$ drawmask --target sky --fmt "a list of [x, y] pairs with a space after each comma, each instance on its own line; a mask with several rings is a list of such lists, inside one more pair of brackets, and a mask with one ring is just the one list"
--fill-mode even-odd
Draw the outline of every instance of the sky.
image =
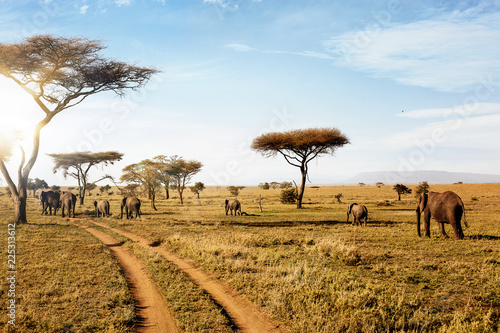
[[[123, 99], [108, 92], [91, 96], [78, 106], [60, 113], [42, 130], [40, 155], [29, 177], [45, 179], [49, 185], [72, 185], [76, 182], [52, 171], [53, 161], [45, 154], [81, 151], [120, 151], [124, 159], [109, 167], [92, 170], [91, 181], [107, 173], [119, 179], [123, 167], [158, 155], [177, 156], [202, 162], [205, 167], [192, 179], [210, 185], [256, 185], [263, 182], [300, 180], [300, 172], [281, 157], [266, 158], [250, 150], [251, 140], [264, 133], [316, 127], [336, 127], [349, 138], [351, 143], [310, 162], [309, 177], [311, 184], [328, 184], [340, 182], [361, 172], [429, 170], [500, 174], [500, 1], [414, 1], [392, 0], [377, 1], [267, 0], [89, 0], [69, 1], [55, 0], [33, 1], [0, 0], [0, 43], [14, 43], [34, 34], [48, 34], [101, 40], [108, 47], [102, 52], [107, 57], [144, 66], [152, 66], [161, 71], [139, 92], [129, 92]], [[21, 145], [29, 153], [34, 124], [43, 118], [43, 113], [27, 93], [7, 79], [0, 77], [0, 118], [3, 126], [23, 132]], [[19, 163], [19, 149], [15, 148], [7, 166], [14, 175]]]

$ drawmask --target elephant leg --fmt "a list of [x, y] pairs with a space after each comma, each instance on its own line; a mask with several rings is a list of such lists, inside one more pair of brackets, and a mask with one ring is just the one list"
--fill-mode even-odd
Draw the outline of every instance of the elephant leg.
[[424, 213], [424, 229], [425, 229], [424, 233], [425, 237], [430, 237], [430, 219], [431, 217], [430, 213]]
[[440, 222], [439, 223], [439, 229], [442, 237], [444, 238], [448, 238], [450, 237], [446, 234], [444, 226], [444, 223]]
[[458, 240], [459, 239], [463, 239], [464, 237], [463, 231], [461, 227], [460, 221], [458, 221], [454, 223], [456, 224], [452, 224], [454, 231], [454, 238]]

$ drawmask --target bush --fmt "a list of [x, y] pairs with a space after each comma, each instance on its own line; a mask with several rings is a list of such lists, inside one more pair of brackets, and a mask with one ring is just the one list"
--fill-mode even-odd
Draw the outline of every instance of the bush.
[[285, 189], [281, 191], [280, 201], [284, 204], [291, 204], [296, 203], [297, 198], [297, 194], [295, 189], [291, 188], [292, 189]]
[[259, 188], [263, 189], [264, 190], [268, 190], [270, 188], [270, 184], [266, 182], [265, 183], [261, 183], [259, 184]]

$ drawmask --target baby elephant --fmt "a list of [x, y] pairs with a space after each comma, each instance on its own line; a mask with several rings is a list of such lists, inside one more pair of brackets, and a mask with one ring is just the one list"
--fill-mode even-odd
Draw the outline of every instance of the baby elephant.
[[226, 198], [225, 203], [225, 212], [227, 216], [228, 214], [229, 209], [231, 213], [231, 217], [233, 214], [233, 209], [236, 217], [238, 211], [240, 216], [242, 215], [241, 212], [241, 205], [239, 201], [235, 199], [233, 200], [227, 200]]
[[349, 221], [349, 215], [352, 213], [354, 220], [352, 224], [353, 225], [361, 225], [361, 220], [364, 219], [364, 226], [366, 226], [368, 214], [368, 210], [365, 206], [361, 204], [354, 203], [350, 205], [349, 204], [347, 211], [347, 224]]
[[110, 216], [110, 205], [108, 201], [106, 200], [100, 200], [99, 202], [95, 201], [94, 202], [95, 209], [97, 218], [99, 218], [100, 214], [104, 217], [106, 217]]

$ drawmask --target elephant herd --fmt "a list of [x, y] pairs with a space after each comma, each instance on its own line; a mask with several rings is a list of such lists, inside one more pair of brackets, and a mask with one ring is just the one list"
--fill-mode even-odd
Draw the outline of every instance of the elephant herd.
[[[425, 237], [430, 237], [430, 218], [433, 217], [439, 224], [440, 233], [443, 238], [448, 238], [444, 228], [444, 224], [450, 224], [454, 231], [454, 239], [463, 239], [464, 235], [461, 223], [462, 215], [464, 218], [464, 224], [468, 227], [465, 217], [465, 210], [464, 205], [460, 197], [456, 193], [449, 191], [441, 193], [435, 192], [423, 193], [419, 196], [416, 210], [417, 224], [417, 231], [419, 238], [421, 235], [420, 226], [421, 214], [424, 213], [424, 221]], [[347, 207], [347, 223], [349, 223], [349, 218], [352, 213], [353, 219], [352, 225], [361, 225], [362, 220], [366, 228], [368, 217], [368, 210], [364, 204], [352, 203]], [[225, 211], [226, 215], [235, 213], [241, 215], [241, 203], [237, 200], [229, 200], [225, 199]]]
[[[417, 223], [417, 232], [419, 237], [421, 237], [421, 214], [424, 214], [424, 237], [430, 237], [430, 219], [431, 217], [438, 222], [440, 234], [444, 238], [448, 238], [444, 228], [444, 224], [450, 224], [454, 231], [454, 239], [463, 239], [464, 235], [461, 223], [462, 215], [464, 218], [464, 225], [468, 227], [465, 217], [465, 210], [464, 205], [460, 197], [455, 193], [451, 191], [447, 191], [442, 193], [436, 192], [421, 193], [417, 201], [416, 213]], [[364, 205], [353, 203], [347, 207], [347, 222], [349, 222], [349, 215], [353, 214], [353, 225], [360, 225], [363, 219], [365, 227], [368, 216], [368, 210]]]
[[[42, 191], [40, 198], [40, 203], [42, 206], [42, 215], [47, 214], [52, 215], [52, 210], [54, 210], [54, 215], [56, 215], [58, 209], [61, 208], [61, 216], [65, 218], [65, 210], [67, 211], [69, 217], [75, 217], [75, 210], [77, 197], [73, 193], [66, 191], [61, 192], [59, 191]], [[125, 208], [126, 219], [133, 218], [134, 214], [136, 218], [140, 218], [140, 211], [141, 201], [136, 197], [124, 197], [121, 201], [121, 213], [120, 218], [123, 218], [123, 211]], [[110, 203], [106, 200], [100, 200], [98, 201], [94, 201], [95, 212], [97, 217], [108, 217], [111, 215], [110, 210]]]
[[[442, 193], [434, 192], [422, 193], [419, 197], [416, 209], [417, 229], [418, 236], [421, 236], [421, 216], [423, 213], [424, 219], [424, 237], [430, 237], [430, 217], [434, 218], [439, 224], [439, 230], [442, 237], [447, 238], [448, 236], [445, 231], [444, 224], [450, 224], [454, 231], [454, 239], [463, 239], [464, 235], [461, 223], [462, 215], [464, 218], [464, 224], [468, 227], [465, 217], [465, 210], [464, 205], [460, 197], [455, 192], [447, 191]], [[65, 210], [67, 210], [69, 216], [75, 217], [75, 212], [76, 196], [70, 192], [48, 191], [42, 191], [40, 202], [42, 206], [42, 216], [48, 209], [51, 216], [54, 208], [54, 216], [59, 208], [61, 208], [61, 216], [65, 216]], [[140, 218], [140, 213], [141, 201], [136, 197], [124, 197], [121, 201], [121, 211], [120, 218], [123, 218], [123, 212], [125, 208], [126, 219], [133, 218], [134, 214], [136, 218]], [[368, 212], [367, 207], [361, 204], [353, 203], [347, 207], [347, 224], [352, 213], [353, 219], [352, 225], [360, 225], [363, 221], [365, 227], [368, 219]], [[229, 200], [225, 199], [225, 214], [238, 215], [243, 215], [241, 209], [241, 204], [237, 199]], [[110, 216], [110, 206], [108, 200], [100, 200], [99, 202], [94, 201], [95, 212], [97, 217], [101, 216], [106, 217]]]
[[54, 209], [54, 215], [56, 215], [57, 209], [61, 208], [61, 216], [65, 218], [65, 209], [69, 216], [75, 217], [75, 209], [77, 197], [73, 193], [65, 191], [61, 192], [57, 191], [42, 191], [40, 198], [40, 203], [42, 206], [42, 214], [47, 214], [47, 210], [49, 210], [51, 216], [52, 214], [52, 209]]

